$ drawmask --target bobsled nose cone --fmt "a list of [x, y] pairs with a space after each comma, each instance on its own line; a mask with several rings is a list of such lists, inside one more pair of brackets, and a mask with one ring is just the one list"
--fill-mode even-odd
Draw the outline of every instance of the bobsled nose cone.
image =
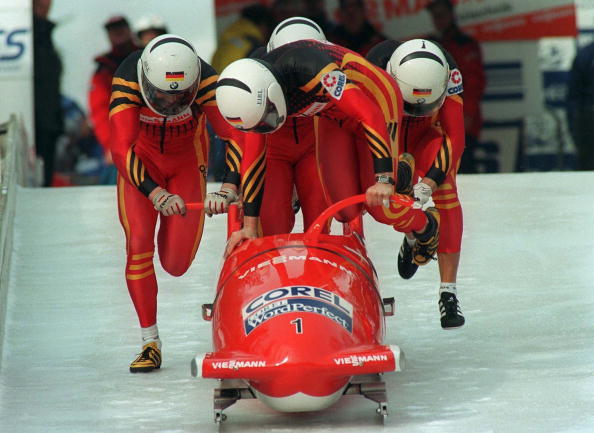
[[281, 412], [302, 412], [323, 410], [329, 407], [339, 400], [348, 385], [348, 383], [335, 392], [325, 396], [315, 396], [306, 394], [301, 392], [285, 397], [273, 397], [260, 392], [254, 389], [254, 391], [258, 399], [271, 408]]

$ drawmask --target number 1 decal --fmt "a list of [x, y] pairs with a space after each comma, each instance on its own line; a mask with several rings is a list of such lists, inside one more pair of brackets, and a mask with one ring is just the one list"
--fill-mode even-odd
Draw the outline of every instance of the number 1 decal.
[[302, 320], [301, 318], [298, 318], [294, 320], [290, 322], [290, 323], [295, 325], [296, 331], [297, 334], [301, 334], [303, 333]]

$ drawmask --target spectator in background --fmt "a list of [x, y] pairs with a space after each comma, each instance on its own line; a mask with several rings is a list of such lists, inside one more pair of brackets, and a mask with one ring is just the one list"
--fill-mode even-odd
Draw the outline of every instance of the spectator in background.
[[88, 123], [87, 116], [75, 100], [63, 95], [62, 100], [62, 107], [64, 115], [64, 132], [57, 141], [56, 152], [55, 170], [53, 181], [53, 186], [87, 185], [98, 183], [103, 170], [103, 151], [96, 139]]
[[134, 42], [132, 32], [126, 18], [122, 16], [113, 16], [104, 25], [111, 47], [110, 51], [95, 58], [97, 68], [91, 79], [91, 85], [88, 97], [90, 116], [94, 129], [95, 134], [104, 151], [106, 168], [101, 183], [108, 184], [115, 184], [117, 173], [113, 164], [108, 146], [109, 140], [109, 109], [111, 94], [112, 79], [116, 70], [123, 60], [132, 52], [138, 48]]
[[135, 29], [139, 44], [141, 48], [145, 47], [151, 40], [158, 36], [168, 33], [167, 27], [163, 19], [155, 15], [147, 15], [140, 18], [136, 24]]
[[325, 0], [305, 0], [305, 11], [304, 16], [310, 19], [316, 23], [321, 27], [325, 34], [331, 32], [335, 28], [335, 24], [330, 20], [329, 20], [326, 9]]
[[271, 10], [273, 18], [273, 25], [270, 30], [272, 31], [275, 26], [286, 19], [291, 17], [298, 16], [306, 16], [306, 7], [305, 0], [274, 0], [271, 5]]
[[[271, 10], [265, 6], [257, 4], [248, 6], [241, 10], [239, 19], [226, 28], [219, 38], [218, 45], [211, 62], [214, 69], [219, 73], [229, 64], [236, 60], [247, 57], [255, 50], [260, 47], [265, 46], [274, 27], [274, 21]], [[209, 166], [208, 181], [222, 181], [225, 175], [225, 142], [215, 135], [212, 127], [208, 124], [208, 130], [210, 138]]]
[[[433, 0], [428, 4], [427, 9], [431, 16], [436, 33], [431, 35], [427, 38], [440, 43], [454, 58], [464, 79], [463, 85], [464, 89], [463, 95], [464, 101], [463, 107], [465, 124], [465, 150], [462, 156], [459, 173], [477, 173], [477, 168], [474, 153], [478, 144], [482, 123], [482, 119], [480, 103], [484, 93], [486, 82], [482, 57], [481, 49], [477, 41], [460, 30], [456, 22], [454, 7], [451, 0]], [[454, 82], [455, 77], [451, 77]]]
[[594, 48], [594, 42], [579, 50], [573, 62], [569, 79], [566, 103], [569, 128], [576, 147], [577, 155], [577, 170], [594, 170]]
[[266, 44], [274, 25], [272, 14], [268, 7], [261, 5], [250, 5], [241, 10], [240, 14], [240, 18], [224, 30], [219, 39], [217, 48], [212, 59], [212, 65], [219, 74], [228, 64], [236, 60], [247, 57], [255, 49]]
[[330, 32], [326, 34], [329, 41], [345, 47], [357, 52], [363, 56], [367, 54], [370, 49], [380, 42], [386, 40], [385, 36], [376, 30], [366, 17], [365, 5], [363, 0], [340, 0], [338, 13], [340, 24]]
[[54, 170], [56, 142], [63, 130], [63, 115], [61, 106], [60, 83], [62, 68], [62, 63], [53, 44], [52, 34], [55, 24], [47, 19], [52, 0], [33, 0], [33, 35], [34, 57], [34, 97], [35, 129], [35, 143], [37, 155], [42, 158], [44, 163], [43, 186], [51, 186]]
[[305, 4], [306, 10], [304, 16], [312, 20], [318, 24], [326, 35], [329, 33], [335, 28], [335, 24], [329, 20], [327, 13], [325, 4], [325, 0], [305, 0]]

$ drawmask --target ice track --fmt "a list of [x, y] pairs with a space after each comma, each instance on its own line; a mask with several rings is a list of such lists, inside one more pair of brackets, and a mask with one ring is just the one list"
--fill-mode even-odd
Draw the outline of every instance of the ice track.
[[[396, 316], [388, 319], [387, 343], [398, 344], [407, 355], [405, 372], [386, 375], [389, 397], [389, 418], [384, 426], [375, 415], [373, 402], [349, 395], [324, 413], [276, 414], [257, 401], [241, 401], [226, 411], [229, 418], [220, 430], [231, 432], [381, 432], [432, 433], [437, 432], [500, 433], [594, 432], [594, 172], [459, 176], [460, 192], [465, 214], [465, 229], [458, 291], [467, 324], [462, 330], [441, 331], [437, 303], [438, 274], [436, 262], [422, 268], [410, 282], [398, 278], [395, 259], [402, 235], [366, 219], [368, 246], [380, 276], [384, 296], [396, 296]], [[124, 283], [124, 237], [117, 218], [115, 190], [109, 186], [59, 189], [19, 189], [3, 354], [0, 375], [0, 433], [164, 432], [169, 433], [217, 431], [212, 419], [212, 389], [217, 382], [190, 377], [190, 363], [193, 354], [210, 350], [210, 324], [200, 318], [200, 304], [212, 301], [225, 235], [225, 217], [207, 219], [202, 244], [192, 269], [182, 278], [169, 277], [156, 265], [160, 284], [159, 325], [163, 344], [164, 366], [159, 372], [146, 375], [128, 373], [128, 365], [140, 348], [137, 320]]]

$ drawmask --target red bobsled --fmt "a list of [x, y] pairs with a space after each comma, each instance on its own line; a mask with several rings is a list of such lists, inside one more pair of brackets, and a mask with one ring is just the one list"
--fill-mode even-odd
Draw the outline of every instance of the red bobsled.
[[[382, 344], [385, 331], [384, 316], [393, 314], [394, 298], [382, 299], [378, 290], [377, 276], [364, 246], [361, 218], [343, 226], [343, 235], [322, 235], [322, 229], [335, 212], [347, 206], [364, 201], [364, 196], [355, 196], [331, 206], [316, 221], [306, 233], [271, 236], [243, 242], [227, 259], [221, 271], [215, 303], [202, 306], [205, 320], [212, 320], [213, 352], [197, 355], [192, 361], [192, 376], [221, 379], [220, 387], [215, 390], [215, 422], [224, 421], [223, 409], [244, 398], [257, 398], [273, 409], [288, 412], [321, 410], [333, 404], [344, 394], [361, 394], [379, 404], [378, 413], [387, 416], [386, 391], [380, 373], [402, 370], [404, 358], [399, 346]], [[229, 232], [237, 228], [237, 210], [231, 208], [229, 216]]]

